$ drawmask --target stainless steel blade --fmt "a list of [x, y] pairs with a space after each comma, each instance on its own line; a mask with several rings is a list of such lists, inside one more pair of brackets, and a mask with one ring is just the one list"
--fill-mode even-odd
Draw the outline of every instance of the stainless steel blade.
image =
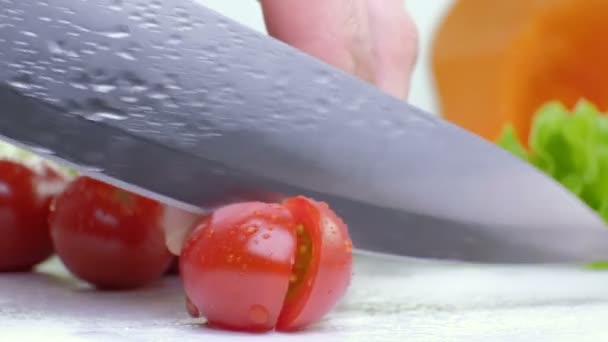
[[248, 29], [192, 1], [76, 1], [70, 0], [36, 1], [0, 0], [0, 100], [3, 110], [0, 120], [0, 135], [34, 150], [77, 165], [88, 173], [177, 205], [206, 206], [243, 198], [263, 198], [277, 194], [305, 194], [330, 202], [349, 224], [356, 247], [371, 251], [412, 256], [488, 262], [586, 262], [608, 257], [608, 231], [601, 220], [569, 192], [528, 165], [478, 137], [380, 92], [375, 88], [272, 39]]

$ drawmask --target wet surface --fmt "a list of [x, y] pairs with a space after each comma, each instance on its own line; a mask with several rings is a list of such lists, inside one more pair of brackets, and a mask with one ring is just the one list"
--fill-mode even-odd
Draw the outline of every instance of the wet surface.
[[324, 320], [306, 331], [294, 334], [269, 333], [249, 335], [210, 329], [200, 325], [203, 320], [190, 318], [185, 308], [183, 293], [177, 277], [169, 277], [149, 288], [121, 293], [98, 292], [73, 279], [55, 259], [44, 265], [34, 274], [0, 274], [0, 315], [2, 340], [16, 340], [41, 341], [50, 339], [65, 341], [191, 341], [222, 341], [245, 337], [249, 340], [280, 341], [572, 341], [602, 341], [608, 339], [608, 329], [605, 324], [608, 313], [608, 272], [590, 271], [568, 267], [496, 266], [453, 265], [407, 261], [389, 261], [358, 255], [352, 286], [347, 296], [336, 310]]

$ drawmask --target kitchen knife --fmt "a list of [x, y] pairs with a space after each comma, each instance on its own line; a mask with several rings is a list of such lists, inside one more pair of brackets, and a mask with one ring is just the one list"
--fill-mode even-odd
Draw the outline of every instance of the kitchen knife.
[[0, 0], [0, 135], [10, 142], [73, 166], [90, 175], [191, 211], [243, 199], [275, 199], [278, 195], [303, 194], [328, 202], [348, 222], [355, 247], [376, 253], [482, 262], [590, 262], [608, 257], [608, 231], [599, 217], [561, 186], [532, 167], [478, 137], [388, 95], [371, 86], [271, 38], [240, 25], [193, 1], [65, 0]]

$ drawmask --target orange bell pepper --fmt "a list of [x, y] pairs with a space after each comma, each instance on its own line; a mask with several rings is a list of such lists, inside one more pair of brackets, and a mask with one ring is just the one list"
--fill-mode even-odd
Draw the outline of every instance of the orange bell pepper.
[[590, 100], [602, 110], [608, 109], [608, 0], [457, 0], [440, 23], [432, 47], [432, 68], [442, 116], [451, 121], [487, 139], [495, 141], [507, 123], [512, 124], [521, 141], [527, 141], [532, 118], [538, 108], [549, 101], [559, 101], [571, 108], [581, 99]]

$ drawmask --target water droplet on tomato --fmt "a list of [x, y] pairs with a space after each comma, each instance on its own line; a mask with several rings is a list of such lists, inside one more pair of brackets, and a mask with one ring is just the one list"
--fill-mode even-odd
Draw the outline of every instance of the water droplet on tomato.
[[228, 254], [226, 258], [226, 260], [228, 263], [232, 263], [234, 260], [234, 255], [232, 254]]
[[256, 324], [264, 324], [268, 321], [269, 315], [268, 311], [264, 306], [257, 304], [250, 306], [249, 313], [249, 317], [252, 322]]
[[253, 234], [254, 234], [258, 231], [258, 227], [254, 226], [250, 226], [246, 229], [246, 233], [250, 235]]
[[351, 252], [353, 247], [352, 242], [353, 241], [347, 240], [344, 243], [344, 245], [346, 252]]
[[264, 233], [262, 236], [263, 239], [269, 239], [271, 235], [270, 233]]
[[206, 234], [207, 239], [208, 238], [210, 238], [214, 235], [214, 231], [213, 229], [209, 229]]

